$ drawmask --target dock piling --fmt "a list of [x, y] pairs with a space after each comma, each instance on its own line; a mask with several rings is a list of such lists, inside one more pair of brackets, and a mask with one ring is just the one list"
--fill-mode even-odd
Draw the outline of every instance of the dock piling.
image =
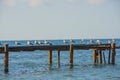
[[60, 50], [58, 50], [58, 65], [60, 65]]
[[8, 44], [5, 44], [4, 47], [4, 72], [7, 73], [8, 73], [9, 70], [8, 69], [9, 64], [7, 63], [9, 63], [9, 59], [8, 50]]
[[93, 61], [95, 65], [97, 62], [97, 49], [94, 49], [93, 56]]
[[104, 63], [105, 65], [106, 63], [105, 53], [103, 51], [103, 55]]
[[112, 42], [112, 64], [115, 64], [115, 53], [116, 55], [115, 50], [115, 43]]
[[110, 60], [111, 54], [111, 45], [109, 50], [108, 57], [108, 64], [110, 64], [110, 62], [111, 58]]
[[52, 50], [49, 50], [48, 53], [48, 64], [51, 65], [52, 65]]
[[70, 47], [70, 66], [72, 69], [73, 65], [73, 44], [71, 44]]
[[99, 63], [102, 64], [102, 52], [103, 51], [99, 50]]

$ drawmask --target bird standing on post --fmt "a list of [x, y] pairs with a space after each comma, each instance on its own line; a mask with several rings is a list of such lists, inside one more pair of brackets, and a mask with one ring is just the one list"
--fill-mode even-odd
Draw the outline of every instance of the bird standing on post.
[[112, 43], [115, 43], [115, 39], [112, 39]]

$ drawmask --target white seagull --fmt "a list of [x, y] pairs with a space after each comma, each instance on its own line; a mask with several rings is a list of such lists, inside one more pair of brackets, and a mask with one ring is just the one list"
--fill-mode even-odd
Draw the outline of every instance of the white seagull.
[[115, 43], [115, 39], [112, 39], [112, 43]]
[[84, 40], [85, 39], [81, 39], [80, 42], [80, 44], [82, 44]]
[[46, 40], [45, 39], [44, 44], [52, 45], [52, 43], [51, 43]]
[[27, 45], [34, 45], [29, 41], [27, 41]]
[[70, 38], [70, 43], [74, 43], [75, 42], [71, 39]]
[[16, 46], [17, 45], [21, 45], [21, 43], [17, 41], [15, 41]]
[[36, 39], [34, 42], [35, 44], [39, 44], [39, 43]]
[[65, 40], [63, 40], [63, 43], [66, 44], [68, 42]]
[[94, 40], [92, 39], [91, 38], [89, 43], [92, 44], [94, 43]]
[[45, 39], [44, 44], [47, 44], [50, 43], [46, 40]]
[[38, 41], [38, 44], [44, 44], [40, 41]]
[[97, 45], [98, 44], [101, 44], [101, 41], [100, 40], [96, 40]]

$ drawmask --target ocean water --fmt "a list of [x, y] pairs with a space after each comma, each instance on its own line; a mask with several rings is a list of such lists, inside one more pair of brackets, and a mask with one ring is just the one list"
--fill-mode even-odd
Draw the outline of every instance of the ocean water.
[[[0, 80], [120, 80], [120, 49], [116, 49], [116, 63], [115, 65], [109, 64], [98, 64], [94, 65], [93, 63], [93, 59], [92, 54], [93, 54], [93, 50], [74, 50], [74, 64], [73, 68], [70, 68], [69, 63], [69, 51], [61, 51], [61, 57], [60, 61], [61, 65], [58, 65], [57, 62], [57, 51], [53, 51], [53, 62], [52, 66], [48, 65], [48, 54], [47, 56], [48, 51], [42, 51], [38, 50], [30, 52], [9, 52], [9, 73], [5, 74], [4, 71], [4, 58], [3, 54], [0, 54]], [[63, 40], [47, 40], [50, 42], [54, 45], [60, 45], [58, 44], [64, 45], [63, 42]], [[1, 45], [0, 46], [3, 46], [3, 44], [9, 44], [9, 46], [16, 46], [14, 42], [16, 41], [0, 41]], [[103, 43], [107, 43], [108, 41], [112, 41], [112, 39], [101, 39], [102, 44]], [[120, 46], [120, 39], [115, 39], [117, 47], [118, 46]], [[22, 40], [18, 42], [22, 43], [20, 44], [26, 46], [26, 40]], [[79, 39], [75, 39], [77, 40], [74, 40], [74, 44], [80, 44], [80, 40]], [[82, 44], [89, 44], [89, 39], [85, 39]], [[108, 51], [105, 51], [106, 59], [106, 61], [107, 63]], [[31, 40], [31, 41], [33, 44], [35, 40]], [[67, 40], [67, 44], [71, 43]], [[41, 42], [44, 42], [44, 40], [41, 40]], [[96, 41], [96, 39], [93, 40]]]

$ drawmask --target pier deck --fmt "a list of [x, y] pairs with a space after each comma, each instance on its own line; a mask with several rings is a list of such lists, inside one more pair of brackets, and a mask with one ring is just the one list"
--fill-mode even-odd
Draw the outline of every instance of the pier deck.
[[[69, 55], [70, 59], [69, 60], [71, 61], [69, 61], [71, 68], [73, 65], [73, 59], [74, 61], [73, 56], [74, 50], [86, 50], [93, 49], [93, 60], [94, 64], [99, 63], [97, 62], [98, 60], [101, 65], [103, 61], [104, 60], [104, 63], [106, 63], [106, 61], [105, 56], [103, 51], [106, 50], [110, 51], [109, 52], [108, 55], [108, 57], [109, 55], [108, 60], [109, 65], [110, 63], [115, 64], [115, 53], [116, 55], [115, 51], [116, 53], [115, 49], [117, 48], [115, 45], [115, 43], [111, 43], [109, 44], [78, 44], [62, 45], [40, 45], [32, 46], [34, 45], [30, 46], [10, 46], [7, 44], [6, 44], [2, 47], [0, 47], [0, 54], [3, 54], [4, 52], [4, 71], [6, 72], [10, 71], [8, 70], [9, 64], [9, 52], [14, 52], [27, 51], [42, 50], [47, 50], [48, 52], [48, 64], [51, 65], [52, 63], [52, 51], [56, 50], [57, 52], [58, 50], [58, 64], [60, 64], [60, 51], [69, 51], [70, 53], [70, 57]], [[103, 59], [102, 60], [102, 56], [103, 54], [103, 58], [105, 59]]]
[[[8, 51], [11, 52], [27, 51], [41, 50], [57, 50], [64, 51], [68, 51], [70, 47], [70, 45], [39, 45], [35, 46], [14, 46], [8, 47]], [[80, 50], [84, 49], [82, 50], [95, 49], [93, 48], [100, 49], [110, 49], [111, 48], [111, 44], [74, 44], [76, 45], [72, 44], [73, 45], [73, 49], [76, 50]], [[0, 53], [4, 53], [4, 47], [0, 47]]]

